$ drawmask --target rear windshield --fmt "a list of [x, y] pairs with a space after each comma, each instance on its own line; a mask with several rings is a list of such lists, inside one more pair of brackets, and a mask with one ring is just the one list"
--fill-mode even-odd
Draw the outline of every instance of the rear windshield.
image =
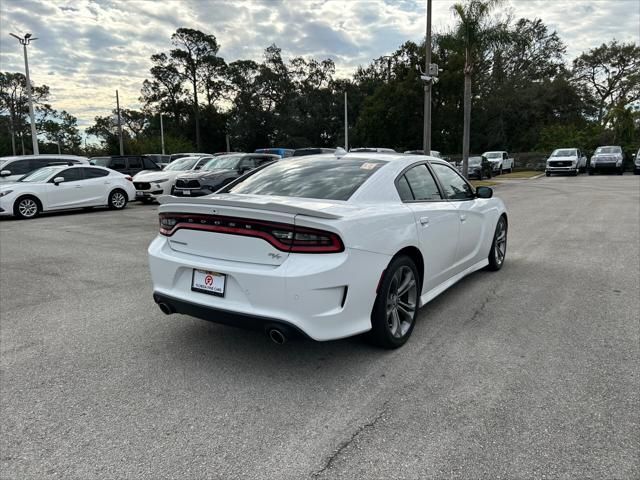
[[379, 160], [353, 159], [321, 159], [311, 162], [300, 160], [293, 160], [285, 162], [279, 162], [258, 172], [230, 190], [231, 193], [282, 196], [319, 199], [342, 200], [348, 200], [363, 183], [374, 173], [387, 162]]

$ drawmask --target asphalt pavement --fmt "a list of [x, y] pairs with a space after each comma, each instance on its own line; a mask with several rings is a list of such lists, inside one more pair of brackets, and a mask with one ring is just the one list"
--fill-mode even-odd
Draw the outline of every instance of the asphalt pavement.
[[119, 212], [104, 210], [49, 215], [30, 221], [0, 220], [0, 478], [5, 479], [181, 478], [260, 479], [577, 478], [626, 479], [640, 478], [640, 176], [578, 176], [510, 182], [495, 188], [510, 210], [508, 255], [500, 272], [476, 272], [422, 308], [411, 340], [395, 352], [379, 350], [359, 338], [321, 343], [298, 339], [278, 347], [261, 334], [214, 324], [183, 316], [162, 314], [153, 302], [145, 250], [157, 231], [156, 207], [134, 204]]

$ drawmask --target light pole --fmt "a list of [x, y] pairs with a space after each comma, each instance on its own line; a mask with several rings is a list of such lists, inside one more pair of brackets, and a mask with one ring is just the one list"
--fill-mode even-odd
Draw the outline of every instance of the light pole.
[[161, 111], [160, 113], [160, 120], [161, 140], [161, 148], [162, 152], [161, 152], [164, 156], [165, 152], [164, 134], [163, 123], [163, 116]]
[[344, 119], [345, 141], [345, 151], [349, 152], [348, 130], [348, 98], [346, 90], [344, 93]]
[[116, 94], [117, 116], [117, 123], [119, 139], [119, 145], [120, 155], [122, 156], [124, 155], [123, 140], [122, 133], [121, 120], [119, 103], [119, 99], [118, 90], [116, 90]]
[[425, 155], [430, 155], [431, 149], [431, 96], [432, 82], [430, 77], [431, 67], [431, 14], [432, 0], [427, 0], [426, 33], [426, 39], [425, 46], [426, 50], [425, 69], [425, 74], [428, 78], [425, 83], [424, 90], [424, 119], [423, 142], [423, 150]]
[[32, 95], [29, 72], [27, 51], [27, 47], [31, 41], [37, 40], [37, 38], [32, 38], [31, 33], [26, 33], [23, 38], [10, 32], [10, 35], [17, 39], [23, 46], [25, 67], [26, 85], [28, 99], [31, 128], [33, 151], [33, 155], [39, 155], [39, 151], [38, 146], [34, 112]]

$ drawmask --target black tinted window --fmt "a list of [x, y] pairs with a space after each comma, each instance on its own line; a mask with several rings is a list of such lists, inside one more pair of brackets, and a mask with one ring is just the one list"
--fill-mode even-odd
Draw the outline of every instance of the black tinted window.
[[398, 192], [402, 201], [409, 201], [414, 199], [406, 177], [404, 175], [398, 180], [397, 184]]
[[437, 185], [426, 165], [422, 164], [412, 168], [405, 173], [406, 178], [413, 194], [414, 199], [423, 201], [434, 200], [440, 200], [441, 198]]
[[147, 158], [144, 158], [143, 162], [144, 164], [144, 168], [149, 169], [157, 169], [159, 168], [157, 164], [151, 159]]
[[126, 169], [126, 165], [125, 160], [124, 158], [113, 158], [115, 159], [111, 159], [111, 163], [107, 166], [112, 169], [118, 170], [122, 170]]
[[72, 169], [67, 169], [60, 172], [59, 174], [55, 175], [55, 177], [64, 177], [65, 182], [69, 182], [81, 180], [83, 179], [82, 173], [80, 168], [70, 168]]
[[82, 168], [85, 178], [90, 179], [94, 178], [98, 178], [106, 176], [110, 173], [109, 172], [105, 170], [96, 168], [89, 168], [83, 167], [85, 168]]
[[19, 160], [11, 163], [3, 167], [3, 170], [7, 170], [11, 172], [11, 175], [24, 175], [37, 168], [37, 166], [33, 168], [30, 166], [32, 165], [30, 160]]
[[135, 157], [130, 157], [129, 160], [128, 158], [129, 168], [138, 169], [142, 168], [142, 162], [140, 158]]
[[292, 160], [284, 162], [278, 162], [260, 171], [234, 187], [229, 191], [236, 193], [283, 196], [309, 198], [341, 200], [348, 200], [355, 191], [374, 173], [387, 162], [380, 160], [344, 159], [319, 159], [313, 162], [302, 160]]
[[461, 177], [457, 171], [446, 165], [440, 164], [431, 164], [443, 187], [445, 195], [450, 199], [465, 199], [474, 198], [474, 194], [468, 183]]
[[29, 161], [31, 169], [32, 170], [38, 169], [41, 168], [48, 166], [52, 164], [59, 164], [63, 161], [59, 160], [53, 159], [31, 159]]

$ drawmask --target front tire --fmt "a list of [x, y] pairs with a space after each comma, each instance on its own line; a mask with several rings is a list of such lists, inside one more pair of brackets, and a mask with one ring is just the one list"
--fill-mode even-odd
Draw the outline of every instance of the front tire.
[[108, 207], [113, 210], [120, 210], [126, 207], [128, 201], [126, 192], [120, 189], [116, 189], [111, 192], [109, 196], [108, 203]]
[[493, 271], [497, 271], [501, 269], [504, 263], [506, 256], [508, 224], [505, 217], [501, 216], [497, 223], [491, 248], [488, 258], [489, 264], [486, 269]]
[[412, 259], [403, 255], [394, 259], [385, 271], [371, 315], [372, 329], [369, 334], [370, 341], [383, 348], [392, 349], [402, 346], [409, 338], [415, 325], [420, 297], [420, 277], [416, 266]]
[[42, 207], [40, 201], [35, 197], [29, 195], [18, 198], [14, 204], [14, 214], [17, 218], [24, 219], [32, 219], [36, 217], [41, 213]]

